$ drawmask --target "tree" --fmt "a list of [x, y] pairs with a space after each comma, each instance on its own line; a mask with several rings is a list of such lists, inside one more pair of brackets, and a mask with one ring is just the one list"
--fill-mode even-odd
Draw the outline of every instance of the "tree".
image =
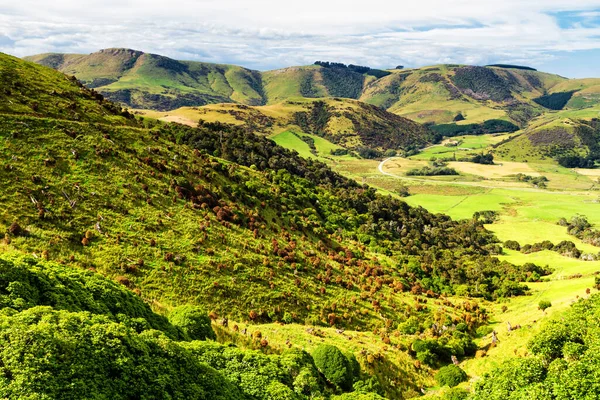
[[449, 365], [441, 368], [438, 372], [435, 377], [436, 381], [442, 386], [446, 386], [453, 387], [467, 380], [467, 376], [466, 372], [459, 367], [455, 365]]
[[178, 327], [192, 340], [204, 340], [208, 339], [215, 340], [216, 336], [212, 328], [210, 319], [205, 310], [197, 306], [185, 305], [174, 309], [169, 316], [169, 320], [174, 326]]
[[352, 380], [351, 367], [349, 361], [337, 347], [330, 345], [319, 345], [314, 351], [312, 355], [316, 366], [329, 382], [333, 384], [337, 387], [343, 390], [350, 390], [352, 387]]

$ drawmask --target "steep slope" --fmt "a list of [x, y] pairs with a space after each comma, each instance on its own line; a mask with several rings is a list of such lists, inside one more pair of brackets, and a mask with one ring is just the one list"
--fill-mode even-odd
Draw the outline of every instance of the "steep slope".
[[45, 54], [29, 57], [27, 59], [56, 69], [67, 74], [75, 76], [89, 87], [95, 88], [109, 99], [124, 103], [131, 107], [164, 110], [190, 105], [199, 105], [233, 101], [245, 104], [256, 105], [263, 103], [261, 77], [258, 72], [235, 66], [175, 60], [161, 56], [128, 49], [107, 49], [88, 55], [66, 54]]
[[354, 100], [338, 98], [310, 99], [299, 98], [272, 105], [255, 107], [233, 104], [220, 104], [201, 107], [183, 108], [164, 113], [160, 112], [144, 111], [142, 114], [167, 121], [175, 121], [194, 126], [199, 122], [220, 122], [237, 125], [253, 132], [268, 135], [289, 131], [316, 135], [324, 138], [331, 142], [350, 150], [368, 148], [383, 152], [388, 149], [401, 150], [408, 150], [422, 147], [437, 140], [436, 134], [419, 124], [371, 105]]
[[2, 85], [0, 92], [0, 113], [11, 114], [25, 114], [87, 122], [97, 122], [108, 123], [113, 122], [124, 125], [138, 125], [132, 115], [113, 103], [105, 101], [103, 96], [93, 90], [87, 89], [76, 80], [33, 63], [27, 63], [17, 58], [0, 53], [0, 81]]

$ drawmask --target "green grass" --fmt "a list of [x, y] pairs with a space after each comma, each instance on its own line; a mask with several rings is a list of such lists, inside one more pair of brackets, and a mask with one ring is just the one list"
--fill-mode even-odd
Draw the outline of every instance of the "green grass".
[[496, 135], [489, 134], [485, 135], [473, 135], [459, 136], [443, 141], [446, 142], [460, 142], [459, 146], [446, 146], [443, 144], [432, 146], [417, 154], [409, 158], [423, 160], [428, 160], [435, 157], [438, 158], [444, 158], [451, 157], [455, 154], [457, 158], [463, 157], [476, 152], [475, 150], [485, 149], [491, 145], [499, 142], [510, 135]]
[[297, 135], [290, 131], [285, 131], [270, 137], [278, 144], [283, 147], [296, 151], [301, 156], [307, 158], [317, 158], [312, 152], [308, 144], [298, 137]]

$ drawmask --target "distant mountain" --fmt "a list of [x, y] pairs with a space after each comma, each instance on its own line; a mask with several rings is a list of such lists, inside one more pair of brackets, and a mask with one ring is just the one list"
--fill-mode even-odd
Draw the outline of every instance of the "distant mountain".
[[460, 114], [467, 122], [481, 122], [491, 119], [506, 119], [522, 125], [536, 116], [554, 109], [582, 109], [600, 104], [600, 79], [569, 79], [520, 66], [500, 65], [483, 67], [454, 65], [442, 65], [412, 69], [396, 69], [384, 71], [333, 63], [320, 63], [316, 65], [292, 67], [263, 72], [254, 71], [236, 66], [173, 60], [166, 57], [125, 49], [107, 49], [88, 55], [60, 54], [43, 54], [26, 58], [75, 76], [89, 87], [93, 87], [109, 98], [135, 108], [162, 110], [171, 110], [184, 106], [198, 106], [217, 103], [230, 102], [248, 105], [269, 105], [292, 99], [333, 97], [354, 99], [377, 106], [419, 122], [450, 123]]
[[70, 75], [74, 75], [88, 87], [95, 88], [111, 100], [123, 103], [134, 108], [146, 108], [164, 110], [193, 105], [194, 106], [224, 102], [238, 102], [243, 104], [256, 105], [263, 104], [261, 76], [259, 72], [236, 66], [174, 60], [163, 56], [126, 49], [106, 49], [89, 55], [67, 54], [44, 54], [25, 58], [31, 61], [53, 68]]

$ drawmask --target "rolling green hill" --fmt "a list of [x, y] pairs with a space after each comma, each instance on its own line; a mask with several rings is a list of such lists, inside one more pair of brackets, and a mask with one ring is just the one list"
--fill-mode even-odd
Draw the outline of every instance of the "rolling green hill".
[[160, 110], [172, 110], [180, 107], [232, 102], [247, 105], [273, 105], [300, 98], [324, 98], [328, 97], [354, 99], [383, 108], [391, 112], [418, 121], [438, 124], [454, 122], [459, 117], [466, 123], [479, 123], [492, 119], [505, 119], [522, 126], [536, 116], [555, 109], [578, 110], [597, 106], [600, 101], [600, 79], [570, 79], [525, 68], [506, 66], [479, 67], [475, 66], [441, 65], [412, 69], [383, 71], [332, 63], [318, 63], [318, 65], [289, 67], [272, 71], [258, 72], [235, 66], [173, 60], [166, 57], [125, 49], [107, 49], [88, 55], [62, 54], [44, 54], [26, 58], [75, 76], [89, 87], [93, 87], [109, 98], [134, 108]]

